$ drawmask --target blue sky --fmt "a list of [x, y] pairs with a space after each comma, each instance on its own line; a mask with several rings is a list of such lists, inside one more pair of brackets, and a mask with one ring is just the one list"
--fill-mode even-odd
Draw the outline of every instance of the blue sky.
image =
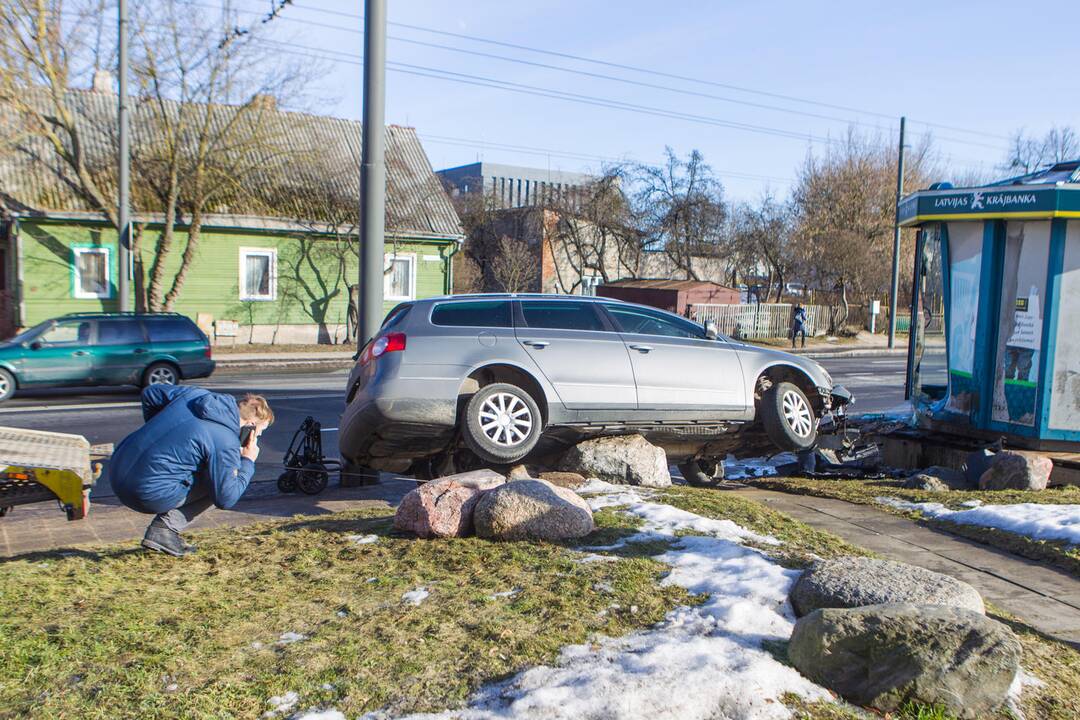
[[[907, 114], [912, 134], [931, 132], [942, 155], [954, 166], [991, 169], [1003, 159], [1010, 134], [1020, 127], [1041, 135], [1053, 124], [1080, 125], [1080, 75], [1065, 68], [1072, 48], [1063, 29], [1080, 27], [1080, 4], [1074, 0], [909, 2], [774, 0], [767, 2], [674, 2], [559, 0], [526, 3], [509, 0], [389, 0], [390, 39], [387, 60], [397, 63], [566, 92], [705, 119], [696, 122], [388, 71], [387, 121], [417, 127], [435, 169], [484, 160], [576, 171], [596, 171], [607, 158], [657, 162], [667, 144], [682, 153], [699, 148], [735, 199], [753, 199], [767, 188], [783, 194], [809, 149], [821, 150], [855, 121], [861, 130], [895, 137], [899, 115]], [[284, 12], [275, 34], [335, 59], [322, 61], [327, 74], [313, 87], [313, 111], [358, 119], [361, 109], [361, 67], [341, 61], [361, 53], [360, 20], [333, 13], [361, 13], [363, 3], [346, 0], [296, 0]], [[432, 33], [402, 24], [473, 36], [745, 88], [740, 90], [652, 75]], [[661, 87], [646, 87], [414, 44], [406, 39], [617, 77]], [[234, 10], [266, 11], [268, 0], [231, 0]], [[764, 127], [780, 135], [729, 127], [729, 123]], [[760, 93], [794, 97], [843, 108], [801, 103]], [[529, 153], [498, 145], [536, 148]], [[928, 122], [974, 132], [927, 126]]]

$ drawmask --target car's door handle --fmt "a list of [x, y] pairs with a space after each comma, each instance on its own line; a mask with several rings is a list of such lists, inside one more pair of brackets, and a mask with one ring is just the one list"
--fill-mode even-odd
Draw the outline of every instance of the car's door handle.
[[148, 350], [144, 348], [137, 348], [132, 352], [135, 354], [144, 354], [148, 352]]
[[653, 347], [651, 346], [639, 344], [630, 344], [629, 347], [642, 353], [647, 353], [653, 350]]
[[89, 354], [85, 351], [79, 350], [80, 351], [76, 351], [72, 354], [75, 356], [85, 356]]
[[537, 349], [541, 349], [546, 347], [550, 344], [548, 341], [528, 340], [522, 340], [523, 344]]

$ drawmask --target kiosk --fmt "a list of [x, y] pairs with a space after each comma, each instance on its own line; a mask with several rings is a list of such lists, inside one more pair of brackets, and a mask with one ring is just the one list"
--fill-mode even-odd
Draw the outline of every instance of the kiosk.
[[[902, 199], [898, 214], [902, 226], [918, 228], [912, 295], [912, 331], [909, 338], [908, 392], [914, 403], [916, 422], [923, 429], [1016, 447], [1067, 452], [1080, 452], [1080, 160], [1058, 164], [1037, 172], [980, 187], [958, 188], [942, 182]], [[934, 372], [931, 355], [923, 355], [924, 311], [941, 300], [945, 308], [945, 365]]]

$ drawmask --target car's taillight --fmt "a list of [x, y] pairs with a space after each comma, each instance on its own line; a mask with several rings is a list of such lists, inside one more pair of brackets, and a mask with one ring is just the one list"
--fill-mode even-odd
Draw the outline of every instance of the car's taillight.
[[207, 345], [204, 352], [204, 357], [208, 359], [212, 359], [212, 346], [208, 345]]
[[403, 351], [406, 347], [406, 335], [403, 333], [389, 333], [380, 337], [376, 338], [373, 342], [366, 345], [360, 357], [360, 362], [362, 366], [388, 353]]

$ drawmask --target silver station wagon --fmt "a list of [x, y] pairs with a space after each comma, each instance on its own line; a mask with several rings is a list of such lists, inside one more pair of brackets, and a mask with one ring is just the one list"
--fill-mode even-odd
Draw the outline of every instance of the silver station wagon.
[[735, 342], [685, 318], [653, 308], [608, 299], [573, 296], [510, 294], [449, 296], [399, 304], [387, 316], [377, 336], [364, 346], [350, 375], [339, 433], [341, 457], [358, 466], [429, 477], [482, 464], [507, 465], [527, 460], [541, 462], [587, 437], [637, 433], [663, 448], [690, 480], [706, 483], [726, 454], [745, 455], [808, 449], [815, 444], [820, 420], [853, 401], [849, 393], [833, 383], [825, 369], [809, 358]]

